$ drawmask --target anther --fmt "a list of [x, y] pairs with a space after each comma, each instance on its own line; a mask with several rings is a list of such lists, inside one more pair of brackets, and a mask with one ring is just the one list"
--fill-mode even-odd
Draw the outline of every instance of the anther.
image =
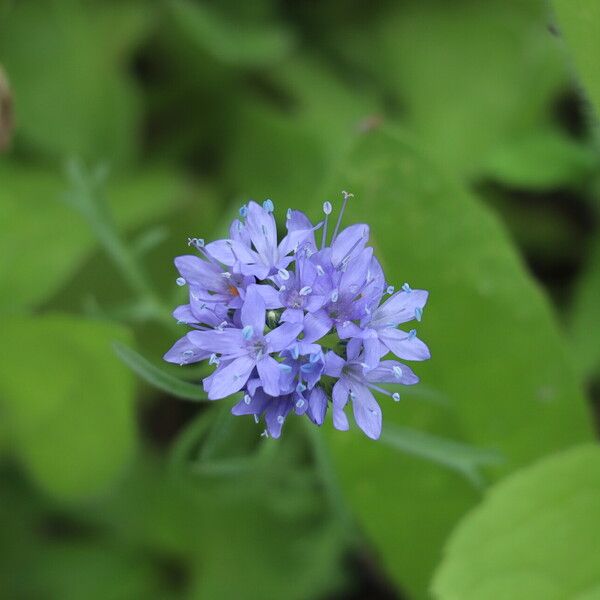
[[212, 353], [209, 360], [209, 365], [219, 365], [220, 361], [220, 360], [217, 355], [218, 354]]
[[339, 292], [337, 289], [332, 292], [330, 297], [332, 302], [337, 302], [339, 297]]
[[292, 216], [292, 209], [290, 208], [288, 208], [286, 214], [287, 221], [288, 220], [290, 220]]
[[284, 418], [282, 415], [278, 415], [277, 417], [277, 421], [279, 424], [283, 424], [285, 419]]
[[246, 217], [248, 213], [248, 209], [246, 205], [242, 205], [244, 206], [240, 207], [239, 212], [240, 217], [244, 218]]
[[226, 279], [230, 279], [231, 277], [231, 273], [229, 272], [223, 272], [222, 271], [221, 276]]
[[407, 293], [413, 292], [409, 284], [408, 283], [404, 283], [402, 286], [402, 290]]
[[309, 286], [305, 286], [299, 291], [299, 295], [301, 296], [305, 296], [309, 295], [312, 291], [312, 288]]
[[327, 201], [323, 203], [323, 211], [325, 215], [330, 215], [332, 211], [332, 204], [328, 201]]
[[282, 268], [278, 270], [278, 274], [282, 280], [288, 280], [290, 276], [289, 271], [288, 271], [285, 269]]
[[242, 331], [242, 335], [245, 340], [250, 340], [252, 337], [254, 333], [254, 328], [250, 325], [248, 325], [244, 327]]
[[416, 337], [416, 329], [411, 329], [408, 334], [408, 340], [412, 340], [413, 339]]
[[400, 401], [400, 394], [396, 392], [392, 394], [392, 396], [393, 400], [397, 402]]
[[394, 293], [395, 289], [395, 287], [391, 285], [389, 287], [388, 285], [386, 292], [390, 295]]
[[274, 204], [271, 199], [268, 199], [263, 202], [263, 209], [268, 212], [271, 213], [274, 211]]
[[291, 366], [284, 363], [278, 363], [278, 366], [280, 370], [286, 373], [288, 373], [292, 371], [292, 367]]
[[398, 366], [394, 366], [393, 369], [394, 375], [397, 379], [401, 379], [403, 374], [401, 367]]
[[324, 270], [322, 266], [321, 265], [317, 265], [316, 268], [318, 275], [320, 276], [324, 275]]
[[299, 399], [296, 403], [296, 407], [298, 408], [302, 408], [303, 407], [305, 403], [303, 399]]
[[416, 320], [420, 322], [422, 319], [423, 309], [420, 307], [416, 307], [414, 312]]
[[245, 394], [244, 397], [244, 401], [246, 405], [250, 405], [252, 399], [251, 398], [248, 394]]
[[183, 287], [186, 283], [186, 280], [182, 277], [178, 277], [176, 280], [176, 284], [181, 287], [182, 285]]
[[297, 392], [300, 393], [304, 392], [307, 388], [306, 387], [302, 382], [298, 382], [296, 389]]

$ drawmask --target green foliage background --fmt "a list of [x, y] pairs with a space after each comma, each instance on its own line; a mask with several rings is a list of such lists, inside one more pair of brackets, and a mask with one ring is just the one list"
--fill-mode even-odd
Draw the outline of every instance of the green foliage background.
[[[0, 597], [10, 599], [333, 599], [384, 598], [456, 600], [591, 600], [600, 598], [600, 450], [596, 444], [600, 381], [600, 137], [600, 5], [594, 0], [321, 1], [244, 0], [4, 0], [0, 2], [0, 73], [0, 141], [13, 138], [0, 155]], [[182, 330], [168, 320], [168, 309], [184, 300], [171, 259], [186, 250], [187, 237], [220, 237], [240, 203], [272, 197], [280, 217], [290, 205], [318, 219], [323, 200], [338, 202], [342, 188], [355, 193], [347, 218], [371, 224], [373, 243], [391, 281], [432, 291], [420, 334], [431, 347], [433, 360], [416, 366], [423, 382], [399, 404], [383, 401], [384, 439], [375, 443], [356, 432], [308, 431], [298, 419], [288, 420], [281, 441], [261, 440], [254, 421], [229, 416], [230, 400], [209, 406], [198, 401], [196, 385], [206, 367], [175, 368], [160, 359]], [[105, 171], [104, 209], [93, 209], [100, 170]], [[129, 369], [131, 365], [156, 385], [151, 387]]]

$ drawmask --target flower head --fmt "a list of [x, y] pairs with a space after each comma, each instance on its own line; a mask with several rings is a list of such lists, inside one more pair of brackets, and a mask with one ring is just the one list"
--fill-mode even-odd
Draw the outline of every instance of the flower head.
[[[330, 202], [324, 203], [324, 220], [315, 227], [301, 211], [287, 210], [286, 235], [278, 242], [273, 202], [267, 199], [262, 206], [252, 201], [240, 209], [240, 218], [233, 221], [228, 238], [208, 243], [193, 237], [188, 242], [199, 254], [176, 257], [177, 284], [189, 288], [189, 303], [178, 307], [173, 313], [176, 320], [193, 328], [164, 355], [165, 360], [182, 365], [207, 360], [216, 370], [202, 382], [210, 400], [218, 400], [239, 392], [243, 398], [231, 409], [234, 415], [253, 415], [257, 422], [264, 417], [266, 435], [278, 438], [288, 414], [305, 415], [316, 425], [321, 425], [331, 404], [334, 427], [343, 431], [350, 428], [345, 409], [350, 402], [356, 424], [368, 436], [376, 440], [381, 433], [382, 413], [373, 391], [400, 400], [400, 394], [381, 385], [414, 385], [419, 379], [406, 364], [385, 357], [389, 354], [403, 360], [421, 361], [429, 358], [429, 350], [412, 329], [405, 331], [399, 327], [411, 321], [421, 321], [428, 294], [404, 284], [398, 292], [386, 284], [383, 269], [368, 245], [369, 227], [361, 223], [340, 230], [343, 213], [351, 194], [344, 192], [344, 202], [328, 245]], [[316, 232], [321, 228], [321, 246], [317, 247]]]

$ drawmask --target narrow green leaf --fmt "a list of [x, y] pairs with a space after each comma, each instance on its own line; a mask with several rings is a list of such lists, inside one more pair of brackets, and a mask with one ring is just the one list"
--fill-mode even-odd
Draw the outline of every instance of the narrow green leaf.
[[166, 373], [151, 363], [134, 350], [118, 342], [114, 342], [113, 347], [120, 359], [145, 381], [151, 385], [176, 397], [193, 401], [206, 401], [208, 400], [200, 384], [196, 385], [183, 381]]
[[201, 48], [217, 60], [227, 65], [246, 66], [262, 66], [269, 65], [285, 56], [290, 49], [292, 41], [291, 33], [278, 23], [274, 22], [269, 23], [264, 13], [253, 22], [248, 15], [242, 18], [234, 12], [230, 14], [209, 3], [199, 3], [188, 0], [170, 0], [166, 6], [182, 37], [189, 40], [197, 47]]
[[407, 453], [445, 466], [456, 471], [466, 477], [474, 485], [481, 488], [484, 484], [484, 479], [480, 469], [486, 466], [500, 465], [503, 461], [502, 455], [497, 451], [482, 449], [455, 441], [434, 436], [427, 433], [409, 428], [386, 424], [383, 429], [381, 441], [397, 449]]
[[[2, 183], [0, 191], [0, 312], [16, 312], [36, 307], [56, 294], [81, 266], [97, 244], [89, 227], [80, 215], [60, 199], [67, 185], [59, 170], [54, 171], [6, 162], [0, 164], [0, 179]], [[175, 172], [159, 168], [137, 173], [127, 178], [116, 177], [108, 183], [107, 195], [111, 214], [121, 232], [146, 226], [179, 208], [188, 195], [183, 182]], [[24, 240], [43, 241], [44, 252], [40, 252], [38, 243], [24, 243]], [[50, 236], [49, 232], [61, 232]]]
[[550, 129], [542, 129], [519, 137], [496, 148], [491, 154], [483, 166], [483, 173], [507, 185], [528, 189], [542, 190], [560, 187], [580, 187], [591, 176], [599, 161], [598, 157], [592, 149], [560, 132]]

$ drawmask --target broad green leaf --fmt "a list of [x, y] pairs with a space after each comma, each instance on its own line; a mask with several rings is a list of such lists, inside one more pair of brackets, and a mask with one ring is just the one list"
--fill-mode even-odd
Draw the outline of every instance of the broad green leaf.
[[76, 0], [53, 0], [46, 2], [13, 3], [0, 24], [0, 53], [14, 89], [17, 123], [17, 144], [42, 155], [61, 160], [72, 155], [91, 160], [107, 160], [114, 164], [129, 162], [137, 153], [139, 124], [141, 108], [137, 89], [127, 74], [126, 52], [143, 32], [147, 11], [131, 11], [128, 1], [119, 6], [113, 3], [87, 3]]
[[[0, 191], [0, 312], [14, 312], [35, 307], [58, 291], [81, 265], [96, 243], [88, 226], [81, 217], [60, 199], [67, 186], [66, 179], [52, 171], [27, 168], [11, 163], [0, 164], [0, 179], [2, 183]], [[163, 169], [156, 169], [124, 179], [116, 179], [109, 183], [107, 194], [117, 225], [122, 229], [136, 229], [161, 217], [180, 204], [185, 195], [184, 185], [178, 176]]]
[[594, 0], [552, 0], [553, 5], [560, 32], [572, 57], [576, 71], [581, 79], [585, 92], [595, 109], [597, 119], [600, 112], [600, 75], [598, 71], [598, 58], [600, 54], [600, 4]]
[[468, 514], [452, 534], [433, 582], [434, 596], [441, 600], [547, 600], [596, 599], [600, 597], [600, 553], [597, 546], [600, 533], [600, 446], [584, 445], [552, 456], [516, 473], [492, 488], [482, 504]]
[[388, 7], [375, 14], [369, 29], [361, 19], [348, 28], [338, 27], [334, 30], [336, 48], [369, 73], [374, 73], [383, 89], [392, 91], [403, 123], [419, 134], [441, 165], [471, 176], [476, 175], [481, 163], [495, 146], [522, 132], [549, 121], [554, 98], [566, 80], [566, 70], [558, 44], [548, 31], [549, 16], [545, 2], [539, 0], [474, 2], [470, 0], [453, 1], [437, 0], [430, 2], [389, 3]]
[[587, 266], [577, 284], [573, 301], [570, 311], [570, 331], [573, 343], [574, 355], [575, 362], [583, 375], [589, 377], [600, 371], [600, 238], [596, 238], [588, 259]]
[[[169, 0], [166, 5], [175, 23], [183, 36], [217, 60], [227, 65], [244, 66], [264, 66], [279, 60], [289, 52], [292, 42], [291, 33], [275, 22], [269, 22], [269, 10], [258, 10], [259, 15], [251, 16], [252, 10], [244, 7], [245, 2], [240, 2], [237, 7], [227, 11], [208, 2], [193, 2], [189, 0]], [[258, 6], [262, 3], [252, 3]]]
[[151, 385], [176, 397], [188, 400], [203, 402], [207, 400], [206, 394], [200, 384], [195, 385], [176, 378], [155, 366], [134, 350], [117, 342], [113, 344], [115, 352], [124, 363], [145, 381]]
[[580, 187], [589, 178], [600, 163], [600, 160], [593, 150], [560, 132], [548, 129], [531, 133], [500, 146], [493, 151], [483, 167], [483, 174], [507, 185], [520, 188], [545, 190], [560, 187]]
[[[345, 220], [370, 223], [375, 251], [383, 263], [388, 281], [398, 286], [407, 280], [413, 287], [430, 289], [430, 299], [418, 334], [430, 345], [432, 360], [414, 366], [424, 383], [448, 396], [454, 411], [417, 402], [408, 389], [400, 405], [382, 397], [384, 432], [386, 423], [406, 426], [480, 447], [499, 450], [508, 460], [488, 474], [495, 478], [547, 453], [592, 437], [585, 402], [567, 353], [567, 344], [558, 330], [547, 301], [528, 276], [501, 226], [480, 203], [452, 180], [444, 178], [430, 161], [403, 139], [386, 131], [367, 133], [334, 177], [336, 187], [354, 192]], [[443, 540], [459, 516], [475, 501], [476, 495], [452, 475], [354, 433], [332, 432], [329, 439], [344, 489], [357, 516], [382, 557], [382, 564], [397, 582], [416, 597], [423, 597]], [[309, 205], [315, 216], [323, 198], [314, 195]]]
[[6, 421], [12, 449], [30, 476], [47, 492], [59, 498], [76, 499], [102, 491], [118, 476], [131, 455], [135, 444], [135, 426], [133, 406], [133, 379], [127, 368], [113, 355], [111, 344], [115, 339], [127, 340], [126, 332], [114, 325], [64, 315], [50, 315], [37, 317], [4, 317], [1, 325], [3, 333], [0, 343], [0, 400], [3, 417]]

